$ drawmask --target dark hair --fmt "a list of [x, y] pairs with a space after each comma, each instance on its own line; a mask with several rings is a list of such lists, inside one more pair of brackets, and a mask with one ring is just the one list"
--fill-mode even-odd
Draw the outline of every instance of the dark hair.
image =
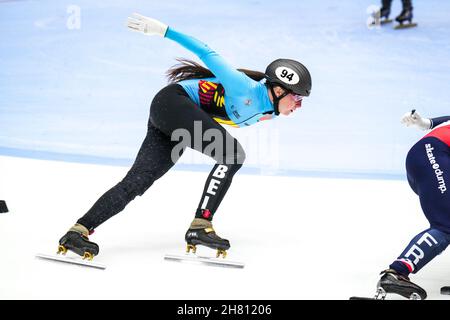
[[[184, 80], [191, 79], [195, 79], [215, 77], [215, 76], [210, 70], [191, 60], [183, 58], [177, 58], [176, 60], [180, 63], [171, 67], [166, 73], [166, 75], [170, 83], [175, 83]], [[236, 69], [242, 72], [255, 81], [259, 81], [265, 78], [265, 74], [261, 72], [252, 70], [244, 69]]]

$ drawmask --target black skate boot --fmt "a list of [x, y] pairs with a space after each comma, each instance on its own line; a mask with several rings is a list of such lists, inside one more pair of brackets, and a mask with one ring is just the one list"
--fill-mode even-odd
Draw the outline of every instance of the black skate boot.
[[382, 24], [384, 22], [382, 21], [387, 21], [391, 22], [392, 20], [389, 19], [389, 17], [391, 9], [391, 4], [392, 0], [382, 0], [382, 6], [380, 9], [379, 16], [381, 20]]
[[391, 4], [392, 0], [382, 0], [382, 7], [377, 11], [372, 14], [373, 19], [374, 19], [371, 24], [373, 26], [378, 25], [382, 25], [393, 22], [391, 18], [390, 20], [389, 17], [391, 9]]
[[56, 253], [65, 255], [67, 252], [69, 250], [83, 257], [83, 259], [92, 260], [99, 252], [99, 247], [96, 243], [90, 242], [88, 238], [89, 234], [89, 230], [80, 224], [75, 224], [59, 241], [58, 252]]
[[410, 25], [412, 22], [413, 17], [413, 13], [412, 8], [410, 9], [406, 9], [402, 10], [402, 11], [399, 16], [397, 16], [395, 20], [401, 24], [402, 24], [406, 21], [410, 21], [409, 22]]
[[408, 299], [413, 300], [422, 300], [426, 299], [427, 295], [426, 291], [422, 288], [410, 281], [409, 278], [398, 273], [392, 269], [388, 269], [381, 272], [380, 275], [382, 275], [377, 285], [377, 294], [376, 298], [380, 299], [384, 299], [387, 293], [394, 293], [402, 296]]
[[217, 259], [221, 254], [224, 259], [227, 255], [226, 250], [230, 249], [230, 244], [228, 240], [220, 238], [216, 233], [213, 228], [211, 222], [205, 219], [199, 218], [195, 218], [191, 224], [185, 235], [185, 239], [187, 243], [187, 253], [189, 253], [191, 249], [194, 254], [196, 251], [196, 245], [202, 245], [217, 250]]
[[[403, 9], [400, 14], [394, 19], [400, 24], [395, 28], [398, 29], [409, 28], [417, 26], [417, 24], [416, 23], [412, 23], [413, 15], [413, 9], [412, 5], [411, 0], [403, 0]], [[405, 21], [409, 21], [406, 24]]]

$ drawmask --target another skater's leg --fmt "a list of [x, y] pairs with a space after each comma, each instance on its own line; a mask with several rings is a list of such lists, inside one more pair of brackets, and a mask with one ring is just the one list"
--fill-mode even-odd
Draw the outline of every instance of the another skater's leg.
[[[415, 236], [404, 250], [383, 274], [377, 286], [387, 292], [396, 293], [408, 298], [414, 293], [424, 300], [427, 292], [409, 280], [410, 273], [416, 273], [438, 255], [446, 249], [450, 242], [450, 196], [444, 183], [450, 180], [448, 174], [450, 167], [449, 147], [445, 143], [434, 137], [425, 137], [415, 144], [408, 153], [406, 160], [406, 165], [408, 180], [415, 193], [419, 196], [422, 209], [431, 227]], [[429, 164], [431, 159], [434, 164]]]
[[391, 6], [392, 0], [382, 0], [382, 6], [380, 9], [380, 18], [383, 19], [388, 19], [390, 14], [391, 8]]

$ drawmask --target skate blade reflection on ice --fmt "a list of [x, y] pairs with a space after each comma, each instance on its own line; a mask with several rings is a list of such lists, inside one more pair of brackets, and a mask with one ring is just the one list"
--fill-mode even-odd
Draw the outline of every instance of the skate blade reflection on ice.
[[107, 269], [106, 268], [106, 266], [101, 264], [90, 261], [84, 260], [78, 257], [72, 257], [57, 255], [36, 254], [36, 258], [53, 261], [77, 265], [80, 266], [88, 267], [103, 270]]
[[244, 268], [245, 264], [241, 262], [231, 261], [222, 258], [218, 258], [206, 257], [196, 255], [188, 254], [182, 255], [165, 255], [164, 260], [172, 261], [177, 262], [184, 262], [195, 263], [212, 266], [230, 268], [237, 268], [241, 269]]

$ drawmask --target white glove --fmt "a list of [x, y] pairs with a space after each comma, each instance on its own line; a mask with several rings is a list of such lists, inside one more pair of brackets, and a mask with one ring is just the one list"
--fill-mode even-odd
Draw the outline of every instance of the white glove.
[[405, 114], [404, 114], [401, 120], [401, 123], [405, 124], [407, 127], [412, 126], [414, 126], [422, 130], [427, 130], [431, 128], [431, 120], [426, 118], [422, 118], [415, 110], [413, 110], [409, 112]]
[[136, 13], [133, 13], [132, 17], [128, 17], [127, 26], [130, 30], [143, 33], [146, 35], [158, 35], [164, 37], [168, 28], [167, 25], [155, 19], [149, 18]]

